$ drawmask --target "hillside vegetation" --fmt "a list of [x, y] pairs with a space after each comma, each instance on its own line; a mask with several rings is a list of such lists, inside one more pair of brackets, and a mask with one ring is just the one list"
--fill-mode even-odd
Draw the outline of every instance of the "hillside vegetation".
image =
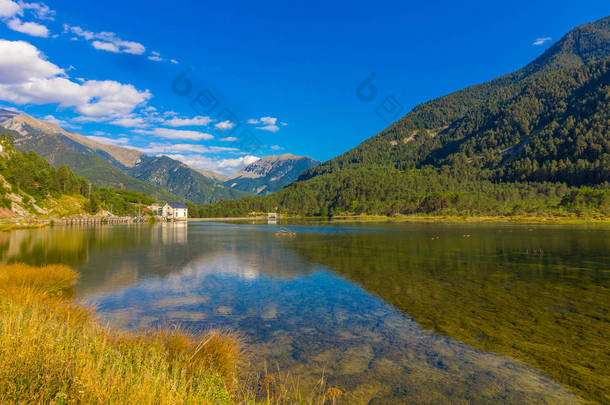
[[329, 216], [334, 215], [419, 215], [514, 216], [575, 216], [591, 218], [610, 216], [610, 189], [608, 185], [593, 187], [571, 187], [563, 183], [544, 182], [496, 183], [478, 178], [469, 167], [455, 171], [447, 169], [436, 170], [432, 168], [401, 171], [396, 169], [381, 167], [343, 170], [314, 178], [304, 182], [297, 182], [274, 194], [263, 197], [255, 197], [191, 207], [191, 216], [207, 217], [246, 216], [254, 212], [270, 212], [277, 211], [288, 214]]
[[[301, 176], [302, 180], [341, 169], [377, 165], [392, 166], [397, 168], [418, 167], [428, 164], [442, 165], [452, 163], [446, 159], [451, 155], [463, 153], [473, 157], [483, 154], [497, 155], [508, 148], [517, 146], [532, 137], [544, 136], [538, 132], [546, 131], [554, 120], [557, 124], [572, 117], [576, 123], [588, 128], [588, 122], [579, 123], [578, 119], [594, 117], [598, 124], [608, 124], [608, 68], [606, 58], [610, 57], [610, 16], [598, 21], [578, 27], [571, 31], [530, 64], [515, 72], [485, 83], [473, 86], [417, 106], [407, 115], [353, 149], [308, 171]], [[525, 149], [517, 147], [508, 156], [502, 155], [506, 160]], [[479, 141], [483, 143], [472, 150], [468, 146]], [[554, 127], [554, 135], [564, 137]], [[569, 156], [571, 161], [579, 160], [577, 156]], [[561, 139], [571, 144], [571, 139]], [[499, 176], [507, 181], [510, 177]], [[606, 129], [606, 148], [608, 136]]]
[[60, 165], [57, 169], [43, 158], [31, 151], [26, 153], [18, 151], [13, 145], [13, 139], [11, 135], [5, 134], [0, 136], [0, 141], [3, 151], [0, 155], [0, 209], [5, 210], [0, 213], [0, 217], [39, 217], [43, 218], [71, 216], [87, 214], [95, 214], [102, 210], [109, 210], [116, 215], [134, 215], [137, 211], [136, 204], [152, 204], [155, 200], [144, 194], [132, 191], [107, 188], [90, 187], [89, 181], [73, 172], [67, 165]]
[[137, 179], [156, 186], [195, 203], [213, 203], [221, 200], [238, 198], [250, 195], [249, 193], [221, 185], [182, 163], [164, 156], [151, 157], [147, 156], [143, 156], [140, 163], [128, 170], [129, 174]]
[[610, 210], [610, 16], [599, 21], [576, 28], [551, 47], [540, 57], [519, 71], [423, 104], [380, 133], [350, 151], [306, 171], [290, 186], [266, 198], [251, 198], [199, 207], [195, 211], [201, 216], [241, 216], [253, 212], [276, 211], [304, 215], [357, 214], [396, 215], [402, 214], [465, 215], [542, 215], [607, 217]]

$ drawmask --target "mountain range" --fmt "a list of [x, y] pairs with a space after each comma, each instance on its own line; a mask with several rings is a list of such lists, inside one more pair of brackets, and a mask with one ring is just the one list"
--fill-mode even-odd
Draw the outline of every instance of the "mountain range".
[[319, 162], [307, 156], [297, 156], [290, 154], [283, 154], [276, 156], [270, 156], [264, 157], [243, 168], [233, 175], [219, 179], [226, 186], [258, 195], [264, 195], [272, 193], [281, 189], [298, 178], [301, 173], [310, 168], [316, 166]]
[[68, 131], [53, 123], [8, 110], [0, 110], [0, 126], [14, 137], [16, 148], [23, 151], [33, 151], [45, 158], [56, 167], [65, 164], [77, 173], [99, 186], [137, 191], [161, 200], [184, 200], [199, 204], [207, 203], [276, 191], [295, 180], [301, 172], [319, 163], [310, 158], [288, 155], [264, 157], [231, 176], [197, 169], [165, 156], [149, 156], [135, 149], [102, 143], [72, 131]]
[[[472, 86], [417, 106], [409, 113], [379, 133], [339, 156], [321, 164], [310, 158], [288, 154], [264, 157], [230, 176], [197, 169], [165, 156], [149, 156], [130, 148], [105, 144], [27, 115], [4, 110], [0, 110], [0, 126], [13, 135], [17, 149], [25, 151], [32, 150], [46, 158], [55, 166], [66, 164], [78, 174], [101, 186], [138, 191], [160, 199], [179, 199], [204, 204], [254, 195], [263, 196], [225, 204], [232, 214], [277, 208], [300, 213], [345, 212], [395, 213], [428, 212], [454, 206], [456, 210], [480, 208], [481, 197], [495, 202], [510, 200], [509, 194], [517, 192], [519, 201], [524, 195], [564, 197], [568, 187], [594, 186], [604, 188], [610, 180], [610, 116], [608, 100], [610, 77], [610, 17], [574, 28], [535, 60], [521, 69], [488, 82]], [[545, 189], [531, 185], [552, 183]]]

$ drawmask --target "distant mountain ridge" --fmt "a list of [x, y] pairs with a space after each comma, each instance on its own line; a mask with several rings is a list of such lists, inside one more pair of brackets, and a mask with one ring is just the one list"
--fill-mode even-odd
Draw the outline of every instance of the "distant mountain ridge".
[[225, 187], [207, 178], [197, 171], [178, 161], [165, 157], [150, 157], [136, 150], [125, 147], [101, 143], [74, 132], [64, 130], [56, 124], [37, 119], [25, 114], [2, 110], [0, 114], [0, 126], [10, 131], [15, 136], [15, 145], [18, 149], [26, 151], [32, 150], [45, 158], [54, 165], [66, 164], [76, 172], [99, 186], [138, 191], [162, 200], [179, 200], [186, 199], [196, 203], [206, 203], [245, 196], [249, 194]]
[[137, 191], [159, 199], [175, 199], [179, 197], [163, 189], [133, 178], [122, 170], [140, 153], [131, 149], [116, 147], [99, 143], [78, 134], [69, 132], [52, 123], [36, 119], [28, 115], [1, 109], [0, 114], [1, 119], [0, 126], [12, 134], [15, 139], [15, 148], [24, 151], [33, 151], [46, 159], [56, 167], [65, 164], [78, 174], [88, 179], [98, 186]]
[[53, 134], [63, 142], [67, 143], [76, 150], [80, 149], [84, 151], [92, 151], [96, 154], [104, 157], [109, 160], [113, 160], [117, 166], [129, 167], [133, 167], [137, 161], [141, 157], [142, 153], [136, 150], [124, 147], [101, 143], [74, 132], [67, 131], [56, 124], [34, 118], [26, 114], [16, 114], [1, 122], [3, 127], [17, 132], [22, 135], [21, 143], [27, 143], [28, 138], [35, 136], [36, 133]]
[[187, 200], [197, 204], [209, 203], [238, 198], [254, 194], [266, 194], [280, 189], [296, 179], [300, 173], [318, 163], [311, 158], [286, 155], [265, 157], [250, 165], [233, 175], [226, 175], [194, 168], [183, 163], [165, 156], [149, 156], [139, 151], [126, 147], [101, 143], [75, 132], [68, 131], [53, 123], [34, 118], [26, 114], [0, 109], [0, 127], [14, 135], [16, 148], [25, 151], [31, 150], [44, 157], [55, 166], [66, 164], [78, 174], [88, 179], [98, 186], [137, 191], [161, 200]]
[[199, 170], [190, 167], [183, 163], [165, 156], [152, 156], [142, 155], [137, 163], [134, 167], [128, 169], [127, 173], [136, 178], [164, 189], [181, 196], [192, 202], [200, 204], [205, 203], [211, 203], [223, 200], [228, 200], [242, 197], [250, 195], [250, 193], [227, 187], [202, 174]]
[[234, 189], [240, 190], [260, 195], [265, 195], [279, 190], [296, 180], [301, 173], [310, 168], [319, 164], [319, 162], [307, 156], [296, 156], [288, 153], [281, 155], [276, 155], [264, 157], [243, 168], [233, 175], [229, 176], [224, 179], [223, 184]]

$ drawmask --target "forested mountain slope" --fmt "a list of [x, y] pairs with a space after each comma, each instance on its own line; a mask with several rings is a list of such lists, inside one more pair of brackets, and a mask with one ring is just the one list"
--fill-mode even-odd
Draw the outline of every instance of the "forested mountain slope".
[[[597, 63], [610, 56], [610, 16], [596, 22], [580, 26], [572, 30], [534, 61], [518, 71], [483, 84], [473, 86], [417, 106], [408, 114], [378, 134], [351, 150], [304, 173], [300, 180], [349, 167], [384, 165], [400, 168], [421, 166], [425, 164], [443, 164], [437, 158], [449, 156], [452, 146], [458, 152], [459, 140], [470, 137], [479, 140], [484, 137], [479, 131], [487, 124], [486, 130], [495, 130], [495, 138], [504, 138], [500, 143], [492, 139], [489, 146], [483, 145], [483, 151], [498, 152], [517, 145], [533, 132], [544, 129], [533, 124], [545, 124], [525, 119], [527, 115], [537, 114], [539, 110], [528, 111], [530, 106], [524, 102], [524, 96], [540, 90], [540, 86], [547, 86], [550, 93], [557, 90], [569, 79], [563, 73], [553, 77], [552, 72], [565, 71]], [[493, 127], [491, 120], [493, 114], [504, 113], [506, 119], [513, 120], [511, 127]], [[594, 72], [585, 70], [576, 74], [595, 75]], [[603, 92], [603, 80], [607, 80], [607, 76], [598, 77]], [[587, 79], [576, 77], [582, 86]], [[521, 103], [516, 106], [517, 98], [521, 98]], [[457, 135], [455, 126], [461, 126]], [[519, 135], [514, 134], [515, 128], [519, 131]], [[566, 102], [566, 94], [561, 101]], [[486, 121], [480, 123], [472, 119]], [[555, 101], [549, 98], [548, 102]]]
[[43, 157], [56, 167], [67, 165], [72, 170], [98, 186], [137, 191], [164, 200], [177, 199], [175, 195], [163, 189], [134, 178], [123, 171], [129, 165], [133, 165], [142, 153], [131, 149], [98, 143], [78, 134], [66, 131], [54, 124], [22, 114], [1, 110], [0, 114], [2, 133], [8, 133], [13, 136], [16, 149], [26, 152], [32, 151]]
[[131, 190], [144, 193], [160, 200], [180, 200], [187, 199], [196, 203], [207, 203], [227, 199], [238, 198], [250, 194], [228, 188], [203, 175], [198, 171], [178, 161], [165, 157], [151, 157], [131, 148], [101, 143], [77, 133], [65, 130], [56, 124], [37, 119], [25, 114], [21, 114], [5, 110], [0, 110], [0, 125], [15, 137], [15, 146], [22, 151], [33, 151], [42, 156], [57, 167], [63, 164], [67, 165], [78, 174], [88, 179], [98, 186], [124, 190]]
[[238, 215], [269, 210], [309, 215], [352, 214], [385, 214], [526, 215], [610, 215], [610, 16], [597, 22], [577, 27], [552, 46], [540, 57], [521, 70], [484, 84], [471, 87], [421, 105], [382, 132], [342, 155], [308, 170], [295, 183], [265, 198], [249, 198], [200, 208], [202, 216]]
[[157, 156], [155, 157], [143, 155], [140, 160], [134, 167], [127, 169], [127, 173], [137, 179], [159, 187], [195, 203], [212, 203], [218, 201], [239, 198], [251, 194], [222, 185], [207, 177], [198, 171], [176, 160], [163, 156]]
[[138, 192], [91, 187], [89, 181], [73, 172], [66, 164], [56, 168], [42, 157], [31, 151], [22, 153], [14, 147], [14, 138], [8, 134], [0, 134], [0, 218], [22, 217], [31, 218], [57, 218], [67, 216], [81, 216], [85, 214], [96, 214], [102, 210], [109, 211], [117, 215], [133, 215], [137, 211], [136, 204], [149, 204], [155, 201], [149, 197]]

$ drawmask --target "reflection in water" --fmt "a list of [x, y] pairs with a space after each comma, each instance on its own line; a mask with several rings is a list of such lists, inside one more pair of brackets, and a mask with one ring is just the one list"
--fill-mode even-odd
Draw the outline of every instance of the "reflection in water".
[[182, 222], [170, 223], [164, 222], [159, 225], [161, 228], [161, 243], [166, 245], [169, 244], [186, 244], [188, 241], [188, 222]]
[[[53, 260], [68, 256], [83, 275], [76, 291], [83, 301], [97, 305], [100, 315], [119, 327], [137, 328], [180, 323], [191, 329], [226, 328], [239, 332], [249, 345], [253, 367], [260, 370], [265, 363], [300, 377], [304, 392], [324, 374], [331, 384], [348, 392], [349, 403], [411, 403], [528, 402], [571, 403], [577, 399], [556, 382], [518, 361], [484, 351], [508, 353], [551, 374], [524, 343], [546, 336], [552, 344], [556, 329], [547, 322], [556, 312], [564, 314], [564, 337], [577, 332], [573, 325], [600, 333], [594, 347], [604, 349], [603, 328], [608, 312], [599, 312], [596, 319], [588, 316], [597, 310], [605, 311], [603, 289], [607, 284], [608, 233], [539, 228], [484, 226], [470, 228], [428, 225], [376, 226], [294, 226], [297, 238], [277, 238], [275, 225], [167, 224], [31, 231], [0, 241], [3, 261]], [[504, 350], [507, 339], [519, 350]], [[562, 358], [568, 367], [573, 358]], [[41, 260], [33, 256], [44, 251]]]

